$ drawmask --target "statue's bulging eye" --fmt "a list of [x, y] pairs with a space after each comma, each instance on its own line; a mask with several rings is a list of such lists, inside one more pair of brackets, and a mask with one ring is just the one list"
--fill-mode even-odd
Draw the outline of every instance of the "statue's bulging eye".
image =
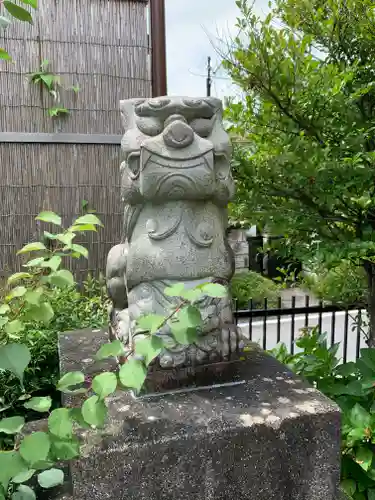
[[156, 109], [160, 109], [165, 107], [171, 102], [170, 99], [156, 98], [157, 99], [152, 99], [148, 101], [148, 104], [150, 108]]
[[199, 119], [192, 120], [190, 123], [191, 128], [195, 131], [195, 133], [201, 137], [207, 137], [211, 134], [212, 130], [213, 127], [212, 122], [210, 119], [198, 118]]
[[199, 108], [203, 104], [203, 100], [198, 98], [192, 98], [190, 99], [183, 99], [183, 102], [186, 106], [191, 107]]
[[162, 121], [154, 117], [142, 117], [137, 119], [136, 123], [139, 130], [144, 134], [150, 136], [156, 136], [160, 134], [163, 130], [163, 126]]

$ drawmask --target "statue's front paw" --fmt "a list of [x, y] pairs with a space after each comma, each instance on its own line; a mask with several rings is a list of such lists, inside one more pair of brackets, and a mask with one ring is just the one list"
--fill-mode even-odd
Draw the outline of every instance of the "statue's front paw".
[[113, 310], [111, 316], [111, 327], [113, 335], [115, 339], [119, 340], [126, 346], [129, 342], [130, 321], [129, 316], [128, 309], [121, 310]]

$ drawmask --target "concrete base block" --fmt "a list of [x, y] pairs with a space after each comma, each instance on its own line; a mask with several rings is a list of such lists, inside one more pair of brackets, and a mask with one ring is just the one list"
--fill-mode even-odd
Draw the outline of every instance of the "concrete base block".
[[[261, 352], [253, 351], [241, 365], [241, 380], [237, 385], [197, 390], [135, 400], [129, 393], [119, 392], [109, 400], [109, 418], [105, 428], [97, 431], [87, 431], [84, 435], [83, 456], [71, 465], [74, 500], [324, 500], [339, 500], [340, 454], [340, 411], [333, 403], [307, 384], [296, 377], [274, 359]], [[82, 365], [90, 365], [89, 371], [95, 373], [92, 357], [97, 345], [106, 340], [103, 333], [86, 331], [60, 335], [61, 372], [83, 369]]]

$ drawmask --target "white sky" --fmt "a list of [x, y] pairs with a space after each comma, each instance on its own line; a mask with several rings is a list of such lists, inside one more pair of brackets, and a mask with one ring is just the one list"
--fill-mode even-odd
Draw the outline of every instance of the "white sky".
[[[237, 34], [235, 26], [238, 10], [234, 0], [166, 0], [167, 55], [168, 81], [168, 95], [206, 96], [206, 80], [207, 56], [211, 56], [214, 70], [218, 67], [220, 60], [212, 44], [219, 45], [218, 38], [224, 39]], [[234, 89], [228, 80], [214, 78], [212, 89], [212, 95], [222, 98], [233, 93]], [[257, 0], [257, 12], [262, 13], [267, 9], [268, 0]], [[220, 77], [225, 76], [221, 70]]]

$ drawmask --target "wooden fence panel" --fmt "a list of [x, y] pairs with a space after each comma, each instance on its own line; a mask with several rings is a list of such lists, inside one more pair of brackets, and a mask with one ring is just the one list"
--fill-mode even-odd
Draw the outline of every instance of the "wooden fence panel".
[[35, 216], [42, 210], [53, 210], [61, 214], [65, 225], [71, 224], [73, 218], [82, 214], [82, 201], [86, 200], [97, 212], [104, 225], [97, 233], [91, 233], [77, 241], [90, 247], [90, 256], [88, 262], [81, 259], [73, 264], [76, 270], [100, 271], [104, 269], [106, 256], [110, 248], [120, 240], [123, 211], [120, 198], [120, 181], [119, 177], [120, 149], [118, 145], [22, 144], [1, 144], [2, 160], [0, 164], [0, 271], [19, 270], [23, 260], [15, 257], [16, 250], [26, 243], [40, 239], [44, 225], [35, 221]]
[[[14, 142], [0, 142], [0, 274], [19, 270], [20, 260], [14, 257], [16, 249], [40, 236], [40, 228], [34, 216], [42, 210], [52, 210], [62, 214], [66, 223], [81, 213], [82, 201], [87, 200], [91, 208], [95, 209], [105, 226], [98, 234], [87, 236], [90, 254], [89, 262], [80, 262], [74, 265], [75, 270], [104, 270], [106, 256], [111, 246], [120, 240], [123, 207], [120, 201], [119, 170], [121, 153], [119, 144], [104, 144], [99, 134], [121, 135], [123, 131], [120, 119], [119, 100], [133, 97], [147, 97], [151, 95], [151, 82], [147, 28], [147, 2], [139, 0], [40, 0], [40, 6], [33, 25], [15, 21], [0, 38], [0, 46], [6, 48], [15, 60], [14, 64], [2, 62], [0, 68], [0, 138], [2, 132], [98, 134], [98, 144], [63, 144], [43, 143], [43, 138], [32, 143], [17, 142], [17, 133]], [[51, 72], [60, 76], [65, 90], [60, 91], [60, 104], [69, 110], [67, 117], [51, 118], [47, 110], [56, 104], [46, 90], [30, 82], [29, 74], [38, 70], [43, 60], [48, 60]], [[74, 85], [81, 89], [76, 93], [69, 88]]]

